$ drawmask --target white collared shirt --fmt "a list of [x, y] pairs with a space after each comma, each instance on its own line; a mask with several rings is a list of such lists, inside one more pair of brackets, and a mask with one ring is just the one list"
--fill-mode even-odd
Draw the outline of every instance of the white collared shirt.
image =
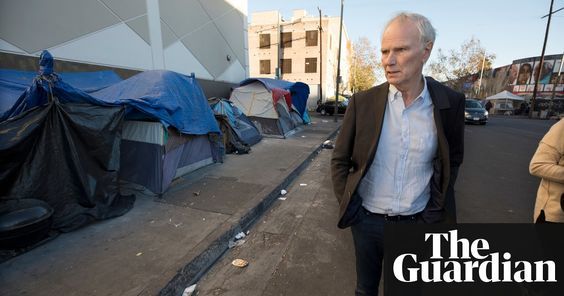
[[424, 77], [424, 89], [409, 107], [405, 108], [401, 92], [391, 85], [389, 87], [388, 96], [381, 134], [373, 163], [359, 185], [358, 192], [363, 199], [363, 206], [370, 212], [393, 215], [411, 215], [421, 212], [425, 207], [430, 197], [430, 181], [433, 174], [433, 167], [432, 163], [436, 153], [438, 145], [437, 132], [433, 115], [433, 104], [427, 87], [427, 83]]

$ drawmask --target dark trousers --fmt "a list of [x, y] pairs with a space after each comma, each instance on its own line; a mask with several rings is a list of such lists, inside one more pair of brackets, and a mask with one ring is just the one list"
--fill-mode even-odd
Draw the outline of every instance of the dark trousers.
[[359, 214], [363, 216], [357, 224], [351, 226], [352, 235], [355, 247], [357, 282], [355, 293], [356, 296], [367, 295], [374, 296], [378, 295], [379, 284], [382, 272], [382, 263], [384, 255], [384, 225], [387, 223], [417, 223], [417, 220], [386, 221], [385, 217], [381, 215], [376, 215], [372, 214], [363, 208]]

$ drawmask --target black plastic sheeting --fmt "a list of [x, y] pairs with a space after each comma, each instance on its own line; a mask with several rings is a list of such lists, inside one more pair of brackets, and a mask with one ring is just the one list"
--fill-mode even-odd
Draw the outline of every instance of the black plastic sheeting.
[[125, 109], [121, 107], [113, 107], [71, 103], [61, 104], [57, 99], [52, 97], [48, 104], [31, 109], [6, 121], [0, 122], [0, 201], [10, 199], [33, 198], [45, 201], [54, 209], [53, 228], [62, 232], [71, 231], [93, 221], [115, 217], [123, 214], [132, 208], [135, 200], [135, 196], [120, 196], [118, 185], [118, 176], [120, 161], [120, 150], [121, 132]]

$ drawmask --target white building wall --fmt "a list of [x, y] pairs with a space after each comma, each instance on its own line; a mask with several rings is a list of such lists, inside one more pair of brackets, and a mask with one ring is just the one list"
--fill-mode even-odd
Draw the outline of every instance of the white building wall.
[[226, 0], [222, 1], [194, 0], [52, 0], [48, 1], [26, 0], [0, 2], [0, 51], [10, 53], [38, 56], [45, 49], [49, 50], [56, 59], [138, 70], [167, 69], [186, 74], [195, 73], [198, 78], [237, 83], [248, 77], [247, 14], [247, 0]]

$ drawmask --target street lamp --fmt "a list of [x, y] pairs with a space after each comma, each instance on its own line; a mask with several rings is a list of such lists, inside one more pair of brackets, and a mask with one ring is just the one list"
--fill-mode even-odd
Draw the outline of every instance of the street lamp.
[[486, 53], [484, 49], [482, 64], [481, 66], [481, 70], [479, 82], [477, 95], [479, 98], [481, 88], [482, 80], [484, 69], [486, 57]]

